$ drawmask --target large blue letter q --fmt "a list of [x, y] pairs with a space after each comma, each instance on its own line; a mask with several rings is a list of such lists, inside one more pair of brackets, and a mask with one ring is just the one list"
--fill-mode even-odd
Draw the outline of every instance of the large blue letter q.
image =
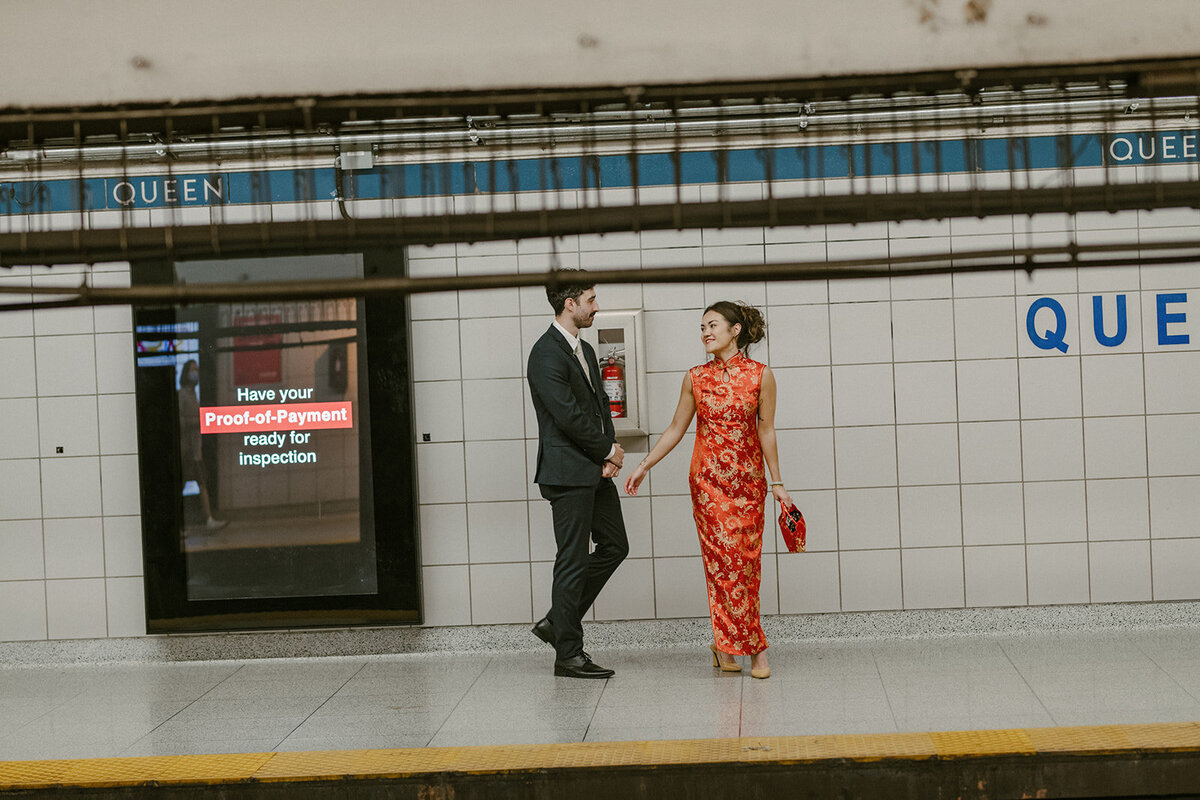
[[[1027, 313], [1027, 332], [1031, 342], [1037, 347], [1044, 350], [1056, 349], [1066, 354], [1069, 347], [1065, 342], [1065, 337], [1067, 325], [1065, 311], [1060, 303], [1053, 298], [1043, 297], [1032, 303]], [[1047, 330], [1044, 335], [1038, 333], [1035, 327], [1035, 318], [1038, 311], [1043, 308], [1049, 308], [1055, 315], [1055, 329]]]

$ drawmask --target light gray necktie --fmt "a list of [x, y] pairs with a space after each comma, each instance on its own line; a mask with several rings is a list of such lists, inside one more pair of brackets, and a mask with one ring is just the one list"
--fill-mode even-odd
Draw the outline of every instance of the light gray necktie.
[[592, 383], [590, 375], [590, 370], [582, 351], [581, 345], [577, 343], [574, 349], [574, 354], [582, 367], [586, 378], [591, 387]]

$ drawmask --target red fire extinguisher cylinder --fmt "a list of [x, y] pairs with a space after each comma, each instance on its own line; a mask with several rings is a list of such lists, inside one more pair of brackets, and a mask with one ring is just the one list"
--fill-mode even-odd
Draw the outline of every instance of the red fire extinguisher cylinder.
[[603, 388], [609, 399], [612, 418], [626, 418], [624, 369], [621, 365], [617, 364], [614, 356], [610, 355], [605, 365], [601, 370]]

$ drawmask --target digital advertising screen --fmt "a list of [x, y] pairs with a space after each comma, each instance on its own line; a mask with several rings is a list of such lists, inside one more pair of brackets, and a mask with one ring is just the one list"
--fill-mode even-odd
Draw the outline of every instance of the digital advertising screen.
[[[206, 304], [176, 308], [173, 322], [136, 324], [137, 369], [159, 371], [171, 384], [177, 416], [179, 539], [186, 564], [188, 600], [240, 598], [370, 594], [378, 589], [373, 525], [362, 497], [370, 497], [369, 447], [365, 446], [363, 416], [367, 406], [362, 301], [352, 298], [280, 303]], [[290, 278], [357, 276], [362, 268], [356, 256], [313, 256], [289, 258], [176, 263], [175, 280], [190, 283], [262, 280], [285, 269]]]

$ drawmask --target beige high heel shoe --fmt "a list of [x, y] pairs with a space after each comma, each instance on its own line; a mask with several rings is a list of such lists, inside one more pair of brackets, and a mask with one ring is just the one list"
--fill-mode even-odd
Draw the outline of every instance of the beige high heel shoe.
[[770, 677], [770, 667], [768, 666], [761, 668], [754, 668], [752, 665], [751, 674], [752, 678], [761, 679], [765, 679]]
[[719, 658], [717, 650], [714, 645], [710, 645], [710, 649], [713, 657], [713, 667], [719, 667], [722, 672], [740, 672], [742, 669], [740, 664], [735, 661], [731, 664], [727, 664]]

